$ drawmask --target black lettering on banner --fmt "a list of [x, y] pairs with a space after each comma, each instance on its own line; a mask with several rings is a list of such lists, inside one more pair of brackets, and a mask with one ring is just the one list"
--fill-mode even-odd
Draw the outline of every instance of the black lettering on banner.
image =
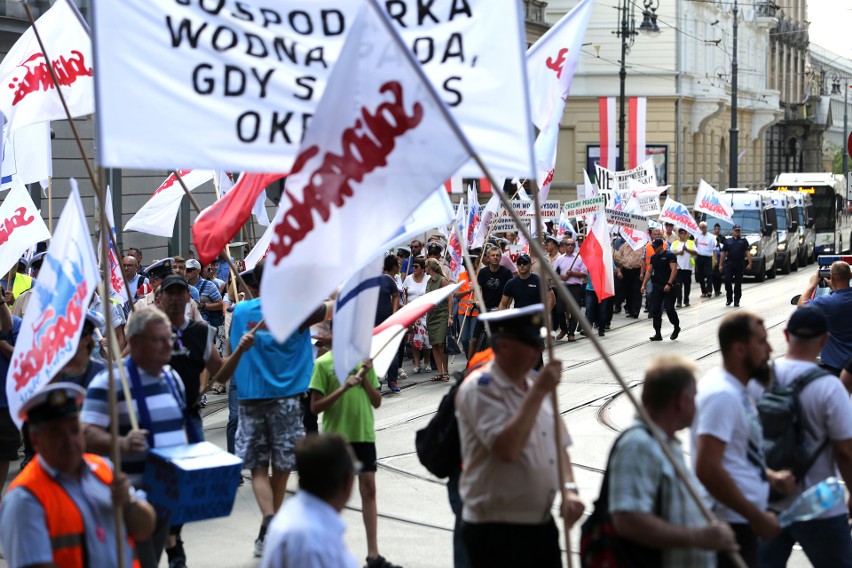
[[[295, 10], [289, 14], [289, 22], [292, 29], [297, 33], [304, 35], [309, 35], [313, 33], [313, 24], [310, 17], [306, 12], [299, 10]], [[298, 25], [306, 25], [305, 29], [299, 29]]]
[[208, 76], [206, 77], [198, 77], [202, 71], [208, 71], [213, 69], [212, 65], [205, 63], [203, 63], [196, 66], [192, 73], [193, 87], [196, 92], [201, 95], [208, 95], [212, 93], [215, 87], [215, 81]]
[[270, 54], [262, 38], [252, 33], [248, 32], [245, 34], [248, 44], [246, 54], [260, 58], [265, 58]]
[[278, 61], [283, 61], [284, 57], [293, 63], [297, 63], [296, 56], [296, 41], [291, 41], [288, 45], [287, 38], [277, 37], [273, 40], [273, 47]]
[[[199, 7], [204, 11], [213, 16], [217, 16], [224, 6], [226, 0], [199, 0]], [[208, 4], [212, 4], [213, 7], [207, 7]]]
[[444, 92], [454, 97], [449, 100], [445, 97], [444, 100], [447, 105], [452, 108], [461, 104], [463, 100], [462, 92], [459, 89], [455, 84], [461, 81], [463, 77], [457, 76], [451, 76], [444, 80], [442, 84]]
[[[224, 26], [219, 26], [213, 34], [211, 42], [213, 49], [219, 52], [223, 52], [234, 48], [238, 42], [238, 37], [236, 31], [233, 30]], [[225, 39], [220, 40], [223, 35]], [[230, 37], [230, 42], [228, 42], [228, 37]]]
[[202, 31], [207, 27], [207, 23], [201, 24], [193, 36], [192, 28], [192, 24], [189, 19], [184, 18], [175, 30], [172, 17], [168, 15], [166, 17], [166, 23], [171, 35], [172, 47], [176, 48], [180, 47], [185, 37], [190, 46], [194, 49], [198, 47], [198, 41]]
[[435, 1], [436, 0], [417, 0], [418, 15], [417, 20], [419, 26], [423, 25], [427, 17], [431, 18], [434, 24], [438, 24], [439, 22], [438, 18], [431, 12], [431, 8]]
[[298, 99], [305, 100], [309, 100], [312, 98], [314, 91], [314, 84], [316, 81], [316, 77], [310, 76], [304, 76], [296, 78], [295, 83], [300, 87], [304, 88], [306, 92], [303, 94], [297, 92], [293, 95]]
[[415, 39], [412, 46], [412, 50], [419, 63], [423, 65], [431, 61], [434, 55], [434, 40], [430, 37], [420, 37]]
[[446, 63], [449, 58], [459, 57], [459, 63], [464, 63], [464, 59], [462, 38], [461, 33], [455, 32], [450, 35], [441, 63]]
[[403, 20], [407, 10], [406, 3], [402, 0], [386, 0], [385, 5], [385, 9], [391, 19], [396, 21], [400, 27], [405, 28], [406, 26]]
[[275, 142], [276, 134], [279, 131], [284, 138], [285, 142], [289, 144], [291, 143], [291, 139], [286, 130], [289, 122], [293, 115], [293, 111], [289, 111], [282, 115], [280, 115], [277, 111], [273, 113], [269, 139], [270, 144]]
[[325, 9], [321, 11], [321, 17], [324, 35], [330, 37], [343, 34], [345, 30], [345, 19], [342, 12], [336, 9]]
[[235, 4], [235, 12], [231, 12], [231, 16], [236, 19], [248, 22], [254, 22], [254, 17], [247, 6], [242, 2], [237, 1]]
[[281, 15], [276, 11], [266, 8], [261, 8], [260, 13], [263, 19], [262, 27], [267, 28], [271, 24], [281, 24], [282, 20]]
[[257, 81], [260, 88], [259, 93], [259, 98], [265, 98], [267, 93], [267, 87], [270, 79], [274, 72], [274, 68], [270, 68], [265, 74], [261, 76], [256, 68], [252, 67], [251, 71], [254, 77]]
[[[237, 135], [241, 142], [249, 143], [256, 141], [259, 135], [260, 129], [260, 114], [254, 111], [246, 111], [239, 116], [237, 120]], [[248, 125], [244, 126], [244, 122], [248, 122]]]
[[300, 144], [304, 139], [305, 134], [308, 130], [309, 125], [313, 115], [305, 113], [302, 117], [302, 134], [300, 138]]
[[454, 0], [449, 16], [448, 21], [452, 21], [456, 16], [460, 14], [464, 14], [469, 18], [473, 17], [472, 12], [467, 0]]
[[317, 62], [321, 63], [324, 68], [328, 68], [328, 66], [324, 59], [324, 50], [323, 46], [318, 46], [309, 50], [305, 58], [305, 66], [310, 67], [312, 63]]
[[224, 96], [229, 97], [234, 97], [243, 95], [246, 90], [246, 75], [244, 71], [238, 67], [231, 65], [225, 65], [224, 80]]

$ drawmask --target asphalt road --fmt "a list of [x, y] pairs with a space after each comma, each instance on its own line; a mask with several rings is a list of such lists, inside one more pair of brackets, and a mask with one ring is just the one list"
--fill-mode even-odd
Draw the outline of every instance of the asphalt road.
[[[420, 465], [414, 452], [414, 434], [430, 420], [449, 384], [429, 382], [427, 375], [413, 375], [410, 360], [405, 364], [409, 379], [400, 380], [401, 394], [385, 394], [382, 405], [376, 412], [378, 467], [379, 550], [388, 560], [409, 568], [452, 567], [452, 517], [443, 480], [435, 479]], [[559, 406], [573, 442], [571, 456], [581, 495], [589, 512], [599, 490], [608, 451], [618, 432], [633, 419], [634, 411], [618, 383], [589, 339], [583, 338], [574, 343], [556, 342], [555, 357], [563, 361], [563, 381], [558, 390]], [[701, 374], [721, 363], [716, 335], [719, 319], [736, 308], [725, 306], [724, 296], [703, 300], [693, 285], [692, 306], [678, 311], [683, 331], [677, 341], [667, 340], [671, 327], [663, 320], [664, 342], [650, 343], [647, 338], [653, 333], [650, 319], [626, 319], [623, 314], [614, 315], [612, 329], [602, 341], [603, 347], [628, 385], [639, 395], [644, 368], [655, 355], [677, 351], [696, 362]], [[255, 567], [259, 563], [251, 554], [261, 517], [248, 482], [239, 489], [230, 517], [189, 524], [183, 528], [189, 566], [222, 567]], [[785, 354], [783, 327], [792, 309], [790, 298], [802, 290], [814, 268], [760, 283], [746, 283], [740, 309], [754, 310], [764, 317], [775, 357]], [[360, 501], [356, 490], [342, 516], [347, 524], [346, 543], [359, 560], [366, 556], [366, 542], [360, 511]], [[204, 422], [207, 439], [225, 448], [226, 397], [211, 395]], [[794, 552], [789, 566], [809, 566], [802, 552]], [[579, 529], [571, 531], [572, 551], [578, 548]], [[464, 366], [461, 355], [451, 365], [451, 371]], [[298, 485], [295, 473], [288, 484], [292, 490]], [[680, 437], [688, 443], [685, 430]]]

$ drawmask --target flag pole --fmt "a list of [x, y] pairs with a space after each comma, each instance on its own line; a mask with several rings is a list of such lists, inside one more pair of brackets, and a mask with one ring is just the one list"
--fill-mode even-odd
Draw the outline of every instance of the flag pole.
[[[238, 292], [236, 284], [236, 279], [232, 272], [229, 272], [228, 285], [229, 283], [229, 290], [232, 296], [232, 300], [234, 304], [239, 303]], [[218, 178], [218, 173], [214, 170], [213, 183], [217, 202], [221, 197], [221, 193]], [[230, 251], [228, 245], [226, 245], [226, 256], [230, 259]]]
[[[555, 387], [551, 393], [552, 412], [554, 417], [554, 440], [556, 447], [558, 477], [559, 481], [560, 495], [563, 504], [567, 499], [567, 491], [565, 487], [565, 470], [562, 458], [564, 451], [562, 438], [561, 417], [558, 406], [557, 391]], [[552, 323], [547, 303], [549, 285], [542, 276], [539, 283], [540, 296], [543, 306], [543, 319], [546, 331], [546, 345], [549, 361], [554, 360], [554, 352], [552, 332]], [[563, 526], [566, 544], [566, 562], [568, 568], [572, 568], [572, 562], [570, 536], [571, 525], [563, 518]], [[534, 191], [534, 200], [536, 232], [541, 240], [541, 219], [539, 191]], [[548, 258], [538, 257], [540, 263], [549, 263]], [[553, 283], [554, 288], [561, 285], [560, 280]]]
[[[237, 270], [235, 264], [231, 258], [228, 245], [226, 244], [224, 251], [225, 256], [232, 273], [243, 287], [249, 299], [253, 299], [253, 296], [250, 290]], [[176, 169], [171, 172], [177, 179], [185, 194], [196, 211], [197, 215], [201, 213], [201, 208], [194, 196], [192, 195], [181, 176]]]
[[52, 187], [52, 176], [48, 176], [48, 222], [49, 230], [52, 235], [53, 232], [53, 210]]
[[[532, 237], [519, 216], [512, 207], [510, 201], [501, 187], [496, 184], [495, 179], [458, 124], [440, 97], [431, 81], [401, 38], [377, 0], [367, 0], [376, 11], [389, 34], [420, 78], [424, 87], [452, 130], [456, 137], [492, 184], [492, 191], [496, 192], [504, 207], [530, 244], [531, 249], [542, 259], [545, 255], [543, 249]], [[717, 521], [694, 486], [689, 480], [683, 468], [668, 445], [660, 429], [651, 419], [614, 364], [593, 332], [591, 326], [581, 312], [574, 298], [568, 293], [566, 288], [558, 287], [557, 291], [574, 316], [610, 371], [619, 383], [623, 391], [636, 410], [639, 417], [648, 428], [666, 458], [669, 462], [708, 523]], [[747, 568], [739, 552], [728, 552], [730, 558], [738, 567]], [[557, 281], [558, 277], [550, 264], [545, 262], [542, 267], [553, 281]]]

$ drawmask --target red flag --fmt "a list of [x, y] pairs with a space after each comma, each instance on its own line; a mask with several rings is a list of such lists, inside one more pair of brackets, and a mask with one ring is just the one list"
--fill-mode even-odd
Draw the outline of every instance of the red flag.
[[613, 265], [612, 250], [604, 212], [602, 207], [597, 214], [589, 232], [580, 249], [580, 255], [588, 270], [594, 289], [599, 301], [614, 295]]
[[283, 178], [286, 174], [260, 174], [244, 173], [240, 177], [235, 186], [223, 197], [201, 212], [192, 227], [193, 237], [199, 260], [206, 265], [220, 254], [230, 240], [248, 220], [257, 199], [267, 186]]

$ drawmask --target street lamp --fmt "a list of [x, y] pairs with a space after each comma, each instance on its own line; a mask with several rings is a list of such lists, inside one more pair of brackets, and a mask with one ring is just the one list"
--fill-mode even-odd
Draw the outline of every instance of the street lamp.
[[733, 13], [733, 43], [732, 66], [732, 83], [731, 106], [731, 127], [729, 131], [730, 144], [729, 165], [729, 187], [733, 188], [738, 187], [738, 138], [737, 115], [738, 63], [737, 55], [738, 9], [738, 5], [737, 0], [734, 0]]
[[659, 6], [659, 0], [644, 0], [643, 20], [637, 32], [635, 25], [635, 12], [636, 2], [632, 0], [619, 0], [617, 8], [618, 14], [617, 30], [612, 32], [622, 39], [619, 77], [620, 81], [619, 119], [619, 143], [618, 150], [623, 170], [625, 162], [625, 152], [624, 148], [626, 120], [625, 111], [626, 97], [625, 93], [626, 73], [626, 57], [632, 47], [636, 35], [640, 32], [649, 36], [654, 37], [660, 34], [660, 28], [658, 27], [656, 11]]

